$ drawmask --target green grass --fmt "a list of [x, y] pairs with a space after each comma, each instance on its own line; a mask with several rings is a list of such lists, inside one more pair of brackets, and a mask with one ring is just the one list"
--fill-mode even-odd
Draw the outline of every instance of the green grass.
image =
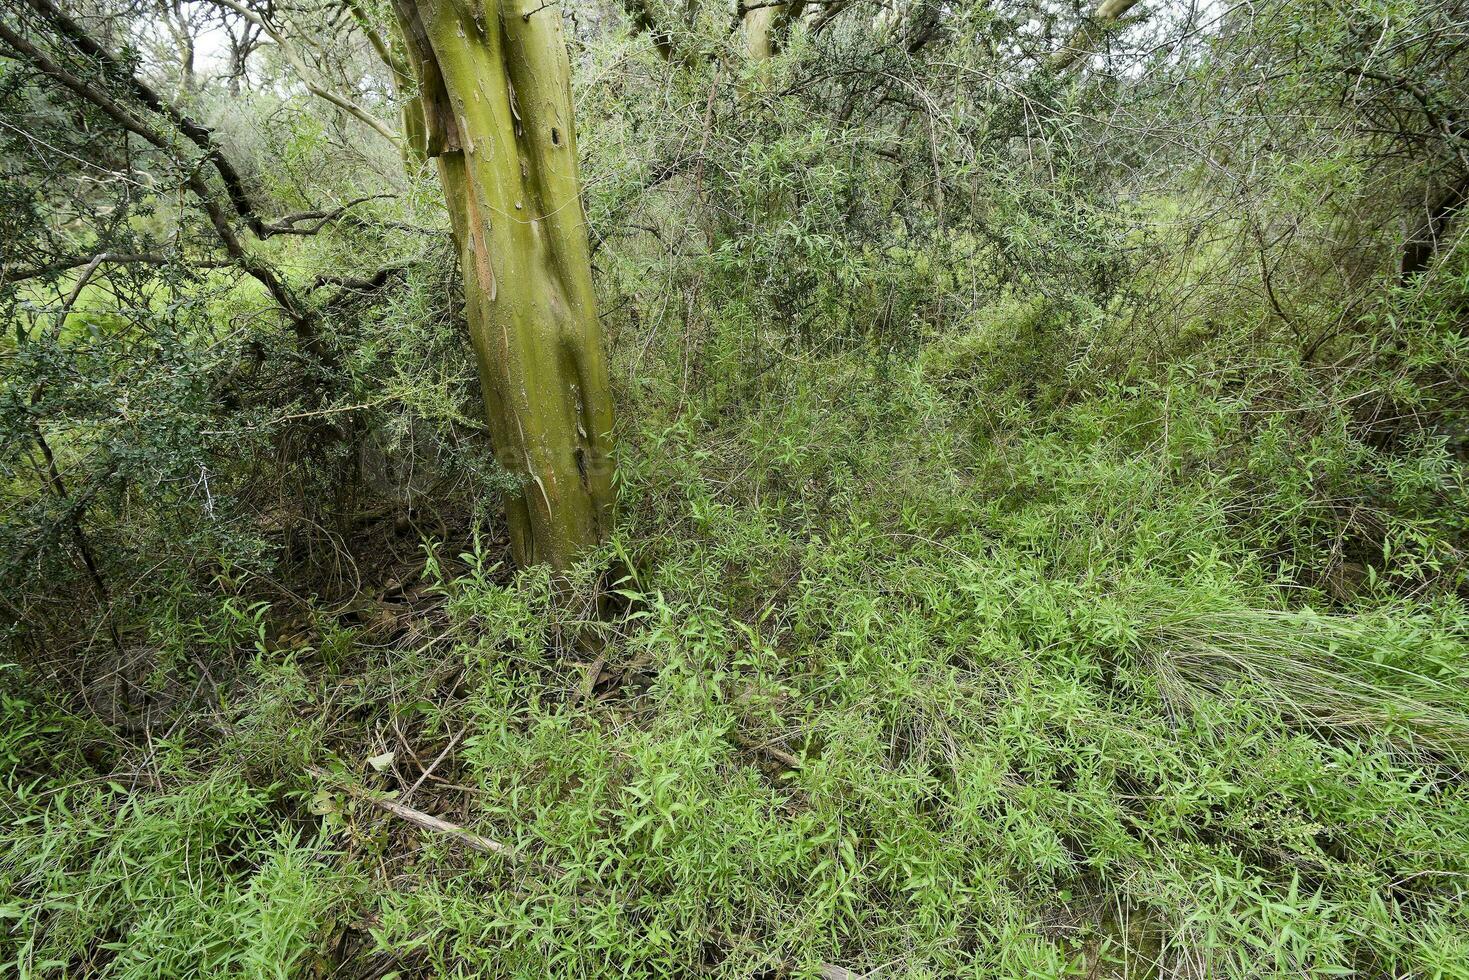
[[[824, 963], [884, 977], [1469, 977], [1469, 806], [1461, 771], [1469, 751], [1469, 613], [1451, 589], [1423, 577], [1422, 559], [1443, 545], [1421, 513], [1383, 510], [1382, 523], [1417, 535], [1418, 546], [1375, 556], [1352, 597], [1335, 596], [1309, 568], [1334, 529], [1300, 447], [1331, 427], [1328, 407], [1266, 455], [1246, 399], [1197, 379], [1073, 389], [1042, 411], [945, 357], [927, 357], [879, 383], [844, 359], [780, 369], [755, 405], [685, 397], [645, 377], [624, 452], [624, 521], [615, 546], [638, 572], [618, 586], [621, 611], [604, 627], [607, 682], [587, 698], [567, 606], [554, 604], [544, 574], [507, 575], [493, 553], [436, 555], [440, 601], [417, 631], [388, 645], [321, 615], [312, 646], [287, 653], [233, 605], [212, 629], [217, 656], [253, 666], [171, 742], [142, 753], [37, 703], [6, 702], [9, 827], [0, 852], [4, 972], [18, 976], [402, 976], [816, 976]], [[321, 763], [372, 791], [402, 790], [452, 740], [441, 770], [410, 801], [516, 849], [518, 861], [482, 854], [412, 827], [306, 768]], [[1326, 461], [1338, 482], [1384, 478], [1384, 458], [1342, 436]], [[36, 745], [58, 746], [46, 776]], [[100, 767], [109, 778], [62, 788]]]

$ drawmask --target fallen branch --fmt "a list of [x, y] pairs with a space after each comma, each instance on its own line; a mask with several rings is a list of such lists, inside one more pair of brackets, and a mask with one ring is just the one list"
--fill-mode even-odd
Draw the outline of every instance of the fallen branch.
[[775, 747], [769, 741], [758, 741], [738, 732], [732, 732], [731, 736], [733, 741], [740, 747], [766, 757], [790, 770], [799, 770], [803, 768], [803, 761], [793, 754]]
[[449, 740], [444, 748], [427, 767], [423, 769], [419, 777], [403, 795], [401, 799], [407, 800], [429, 777], [431, 773], [445, 758], [463, 736], [467, 729], [462, 729]]
[[386, 799], [362, 788], [338, 779], [324, 769], [309, 766], [308, 771], [318, 778], [331, 783], [355, 798], [362, 800], [414, 825], [426, 830], [446, 835], [476, 850], [500, 856], [512, 861], [519, 861], [518, 854], [509, 846], [469, 831], [457, 825], [392, 800]]

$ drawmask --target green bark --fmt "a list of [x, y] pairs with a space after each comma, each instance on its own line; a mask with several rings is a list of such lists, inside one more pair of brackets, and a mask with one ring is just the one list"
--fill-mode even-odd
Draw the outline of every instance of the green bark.
[[757, 63], [769, 60], [784, 47], [785, 40], [805, 9], [806, 0], [788, 0], [782, 4], [769, 0], [757, 0], [749, 8], [745, 8], [742, 15], [746, 36], [746, 53], [749, 59]]
[[750, 59], [757, 62], [769, 60], [775, 53], [775, 43], [772, 35], [778, 8], [771, 6], [764, 6], [756, 9], [745, 11], [744, 20], [746, 36], [746, 53]]
[[521, 564], [545, 563], [564, 570], [609, 535], [613, 512], [612, 407], [602, 332], [595, 311], [586, 226], [581, 200], [567, 57], [558, 7], [535, 0], [397, 0], [396, 9], [418, 82], [428, 156], [437, 159], [463, 268], [467, 315], [476, 354], [492, 442], [501, 464], [519, 477], [520, 489], [506, 500], [513, 552]]
[[346, 0], [347, 8], [384, 65], [388, 68], [395, 95], [400, 103], [403, 132], [402, 151], [405, 169], [414, 173], [425, 161], [425, 140], [423, 114], [408, 58], [401, 42], [386, 36], [379, 31], [360, 0]]

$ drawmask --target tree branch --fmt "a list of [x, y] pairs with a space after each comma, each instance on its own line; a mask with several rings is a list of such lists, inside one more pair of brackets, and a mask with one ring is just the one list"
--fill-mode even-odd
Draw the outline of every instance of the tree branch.
[[25, 0], [29, 5], [48, 21], [82, 53], [94, 59], [131, 90], [136, 98], [151, 110], [164, 116], [187, 138], [204, 152], [207, 159], [223, 181], [233, 209], [256, 232], [261, 221], [246, 191], [243, 180], [215, 141], [212, 130], [188, 116], [173, 103], [160, 95], [87, 33], [85, 29], [59, 9], [51, 0]]
[[[296, 235], [307, 236], [317, 234], [329, 223], [339, 218], [352, 208], [368, 201], [396, 197], [392, 194], [376, 194], [358, 198], [336, 208], [327, 210], [318, 209], [286, 215], [274, 222], [263, 224], [258, 234], [262, 239], [277, 235]], [[316, 224], [306, 228], [297, 227], [298, 222], [315, 220]]]
[[1096, 43], [1140, 0], [1102, 0], [1093, 15], [1074, 32], [1062, 48], [1055, 53], [1048, 62], [1049, 71], [1059, 74], [1066, 71], [1083, 58], [1093, 54]]
[[114, 119], [120, 126], [152, 145], [186, 170], [185, 185], [194, 193], [226, 251], [235, 265], [260, 283], [291, 320], [298, 338], [309, 352], [321, 357], [324, 352], [312, 323], [312, 316], [271, 268], [252, 256], [240, 240], [225, 211], [200, 174], [198, 168], [177, 159], [168, 140], [117, 103], [108, 93], [64, 68], [0, 20], [0, 39], [23, 56], [31, 66]]
[[[105, 252], [94, 255], [71, 256], [48, 264], [9, 272], [0, 272], [0, 282], [18, 282], [58, 274], [78, 268], [95, 264], [134, 264], [165, 265], [174, 260], [162, 255], [153, 253], [122, 253]], [[200, 267], [218, 267], [219, 263], [206, 262], [194, 264]]]
[[363, 123], [397, 147], [401, 148], [400, 138], [388, 126], [355, 102], [320, 85], [312, 79], [312, 74], [292, 44], [266, 20], [246, 6], [233, 0], [208, 0], [210, 2], [233, 11], [258, 27], [275, 42], [284, 57], [291, 65], [310, 93], [336, 106]]

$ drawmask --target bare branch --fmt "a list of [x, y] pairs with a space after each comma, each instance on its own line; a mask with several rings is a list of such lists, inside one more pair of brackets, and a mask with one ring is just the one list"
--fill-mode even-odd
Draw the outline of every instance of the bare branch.
[[1093, 15], [1075, 31], [1062, 48], [1053, 55], [1048, 63], [1049, 71], [1059, 74], [1066, 71], [1084, 58], [1093, 54], [1097, 44], [1139, 0], [1102, 0]]
[[399, 136], [388, 126], [354, 101], [330, 90], [315, 81], [312, 73], [292, 43], [271, 24], [250, 8], [233, 0], [208, 0], [210, 2], [233, 11], [258, 27], [275, 42], [282, 54], [290, 64], [310, 93], [336, 106], [363, 123], [397, 147], [401, 144]]
[[[341, 217], [353, 207], [370, 201], [396, 197], [392, 194], [376, 194], [358, 198], [336, 208], [327, 210], [312, 210], [286, 215], [274, 222], [263, 224], [259, 232], [260, 238], [267, 238], [276, 235], [294, 235], [307, 236], [317, 234], [327, 225]], [[304, 221], [316, 221], [314, 225], [305, 228], [297, 227], [298, 223]]]
[[50, 0], [25, 0], [37, 12], [54, 26], [82, 53], [96, 60], [118, 80], [129, 88], [138, 100], [150, 109], [166, 117], [182, 134], [203, 151], [224, 184], [232, 207], [257, 233], [260, 220], [246, 191], [243, 180], [216, 143], [211, 130], [185, 114], [173, 103], [160, 95], [88, 34], [86, 30], [63, 12]]
[[111, 117], [122, 127], [162, 151], [186, 170], [185, 185], [194, 193], [233, 264], [262, 284], [292, 322], [304, 348], [319, 356], [324, 352], [312, 323], [312, 316], [271, 268], [252, 256], [240, 240], [225, 211], [197, 168], [177, 159], [169, 142], [164, 136], [117, 103], [108, 93], [58, 64], [0, 20], [0, 39], [23, 56], [31, 66]]

